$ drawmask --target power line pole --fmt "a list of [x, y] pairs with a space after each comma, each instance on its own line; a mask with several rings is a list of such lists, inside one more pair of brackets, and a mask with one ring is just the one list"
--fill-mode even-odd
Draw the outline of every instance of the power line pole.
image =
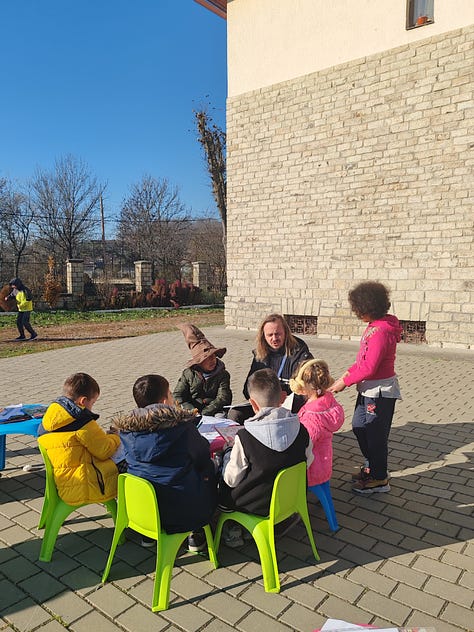
[[103, 202], [103, 198], [101, 194], [100, 199], [100, 208], [101, 218], [102, 240], [102, 247], [103, 269], [103, 276], [105, 280], [107, 278], [106, 263], [106, 249], [105, 230], [104, 209]]

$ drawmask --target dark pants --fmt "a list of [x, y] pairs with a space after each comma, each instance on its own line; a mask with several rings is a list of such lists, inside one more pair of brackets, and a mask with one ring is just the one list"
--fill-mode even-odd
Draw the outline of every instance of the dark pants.
[[387, 478], [388, 440], [393, 418], [396, 400], [392, 398], [384, 398], [380, 397], [372, 398], [358, 395], [352, 422], [353, 430], [359, 444], [360, 449], [364, 457], [369, 461], [370, 473], [374, 479], [381, 480]]
[[20, 336], [25, 337], [25, 329], [33, 336], [36, 332], [32, 327], [30, 323], [30, 316], [31, 312], [29, 310], [24, 312], [18, 312], [16, 322], [17, 326]]

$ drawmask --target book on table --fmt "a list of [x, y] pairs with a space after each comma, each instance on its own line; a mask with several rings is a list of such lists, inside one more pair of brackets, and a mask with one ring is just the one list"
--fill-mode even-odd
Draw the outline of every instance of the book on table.
[[47, 407], [45, 404], [21, 404], [6, 406], [0, 409], [0, 424], [10, 423], [14, 423], [22, 421], [27, 421], [33, 419], [41, 419], [46, 411]]

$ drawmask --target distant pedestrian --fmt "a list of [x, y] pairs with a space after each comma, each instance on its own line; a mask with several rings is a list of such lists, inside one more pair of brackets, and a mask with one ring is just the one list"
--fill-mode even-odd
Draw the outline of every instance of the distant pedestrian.
[[348, 297], [352, 310], [359, 319], [367, 323], [367, 327], [361, 339], [359, 351], [355, 363], [327, 390], [338, 393], [348, 386], [357, 384], [358, 395], [352, 421], [352, 427], [365, 461], [353, 479], [352, 491], [362, 494], [370, 494], [376, 492], [386, 492], [390, 490], [387, 467], [388, 451], [388, 440], [397, 399], [401, 399], [398, 381], [394, 367], [397, 343], [401, 340], [401, 328], [398, 318], [387, 313], [391, 305], [388, 288], [377, 282], [362, 282], [351, 290]]
[[30, 316], [33, 309], [32, 294], [30, 289], [24, 285], [20, 278], [14, 278], [8, 283], [12, 289], [11, 293], [7, 296], [7, 300], [11, 300], [15, 299], [17, 304], [18, 312], [16, 323], [18, 329], [19, 335], [16, 339], [18, 341], [25, 340], [25, 328], [30, 334], [30, 340], [34, 340], [38, 335], [31, 325], [30, 322]]

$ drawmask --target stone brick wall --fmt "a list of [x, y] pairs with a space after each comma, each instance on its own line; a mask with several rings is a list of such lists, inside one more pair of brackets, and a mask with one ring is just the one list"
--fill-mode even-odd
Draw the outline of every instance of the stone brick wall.
[[364, 326], [348, 311], [347, 291], [360, 280], [377, 279], [391, 286], [393, 311], [403, 320], [425, 320], [428, 344], [467, 348], [474, 339], [474, 286], [472, 189], [473, 177], [473, 100], [473, 26], [434, 37], [229, 99], [227, 117], [228, 219], [228, 296], [226, 300], [226, 325], [239, 328], [256, 328], [262, 317], [272, 311], [318, 317], [318, 336], [326, 338], [358, 338]]

